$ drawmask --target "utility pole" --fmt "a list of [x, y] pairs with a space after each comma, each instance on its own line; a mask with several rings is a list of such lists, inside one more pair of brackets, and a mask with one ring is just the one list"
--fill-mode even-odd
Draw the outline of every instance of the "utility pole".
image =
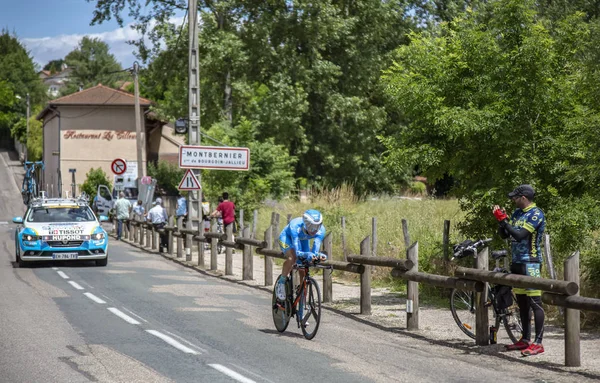
[[[188, 141], [189, 145], [200, 145], [200, 85], [199, 68], [198, 45], [198, 7], [197, 0], [189, 0], [188, 7], [189, 53], [189, 91], [188, 95], [189, 109]], [[201, 222], [202, 218], [201, 207], [201, 191], [193, 191], [188, 193], [188, 213], [187, 228], [191, 230], [201, 230], [202, 227]], [[186, 259], [190, 256], [191, 237], [189, 234], [186, 239]], [[194, 172], [201, 185], [201, 177], [200, 170], [194, 170]]]
[[145, 169], [143, 165], [143, 146], [145, 142], [145, 137], [142, 131], [141, 122], [141, 116], [139, 96], [139, 85], [138, 76], [139, 66], [136, 60], [133, 65], [134, 90], [135, 102], [135, 115], [136, 135], [137, 157], [137, 173], [138, 171], [137, 178], [138, 189], [140, 184], [141, 178], [145, 176]]

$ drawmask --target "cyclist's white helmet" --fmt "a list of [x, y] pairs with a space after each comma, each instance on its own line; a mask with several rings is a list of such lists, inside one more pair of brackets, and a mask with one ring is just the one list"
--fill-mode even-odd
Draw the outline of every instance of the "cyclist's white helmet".
[[311, 209], [306, 211], [303, 215], [303, 220], [304, 226], [308, 234], [314, 235], [318, 232], [322, 225], [323, 219], [322, 214], [317, 210]]

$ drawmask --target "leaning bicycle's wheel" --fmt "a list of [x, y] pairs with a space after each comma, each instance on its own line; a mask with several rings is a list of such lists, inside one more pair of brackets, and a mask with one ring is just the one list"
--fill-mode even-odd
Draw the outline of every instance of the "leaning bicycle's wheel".
[[520, 311], [516, 299], [513, 294], [513, 305], [506, 310], [506, 314], [502, 315], [502, 321], [505, 329], [509, 337], [513, 343], [516, 343], [521, 337], [523, 329], [520, 316]]
[[316, 281], [311, 277], [307, 280], [306, 293], [301, 298], [304, 308], [304, 316], [300, 322], [302, 331], [305, 338], [309, 340], [313, 339], [317, 332], [320, 324], [321, 314], [321, 300], [319, 287]]
[[27, 182], [28, 181], [27, 178], [24, 178], [23, 180], [21, 192], [23, 201], [25, 205], [28, 205], [29, 204], [30, 196], [28, 191]]
[[291, 305], [289, 299], [287, 299], [283, 302], [279, 301], [276, 293], [277, 281], [273, 289], [272, 302], [272, 308], [273, 320], [277, 331], [281, 332], [285, 331], [290, 322], [291, 314]]
[[476, 319], [475, 302], [475, 293], [458, 289], [453, 289], [450, 301], [450, 307], [452, 315], [459, 328], [468, 336], [475, 340]]

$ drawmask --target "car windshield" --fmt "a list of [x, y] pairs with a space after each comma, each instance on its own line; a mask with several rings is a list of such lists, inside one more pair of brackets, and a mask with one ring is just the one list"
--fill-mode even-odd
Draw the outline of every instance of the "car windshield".
[[47, 207], [36, 207], [31, 209], [28, 215], [27, 222], [86, 222], [95, 221], [96, 218], [90, 208], [86, 206], [67, 207], [49, 206]]

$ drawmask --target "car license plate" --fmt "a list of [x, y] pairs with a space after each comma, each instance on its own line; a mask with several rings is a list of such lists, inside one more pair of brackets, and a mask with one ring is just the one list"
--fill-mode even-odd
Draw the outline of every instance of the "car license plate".
[[77, 259], [78, 255], [78, 253], [53, 253], [53, 259]]

